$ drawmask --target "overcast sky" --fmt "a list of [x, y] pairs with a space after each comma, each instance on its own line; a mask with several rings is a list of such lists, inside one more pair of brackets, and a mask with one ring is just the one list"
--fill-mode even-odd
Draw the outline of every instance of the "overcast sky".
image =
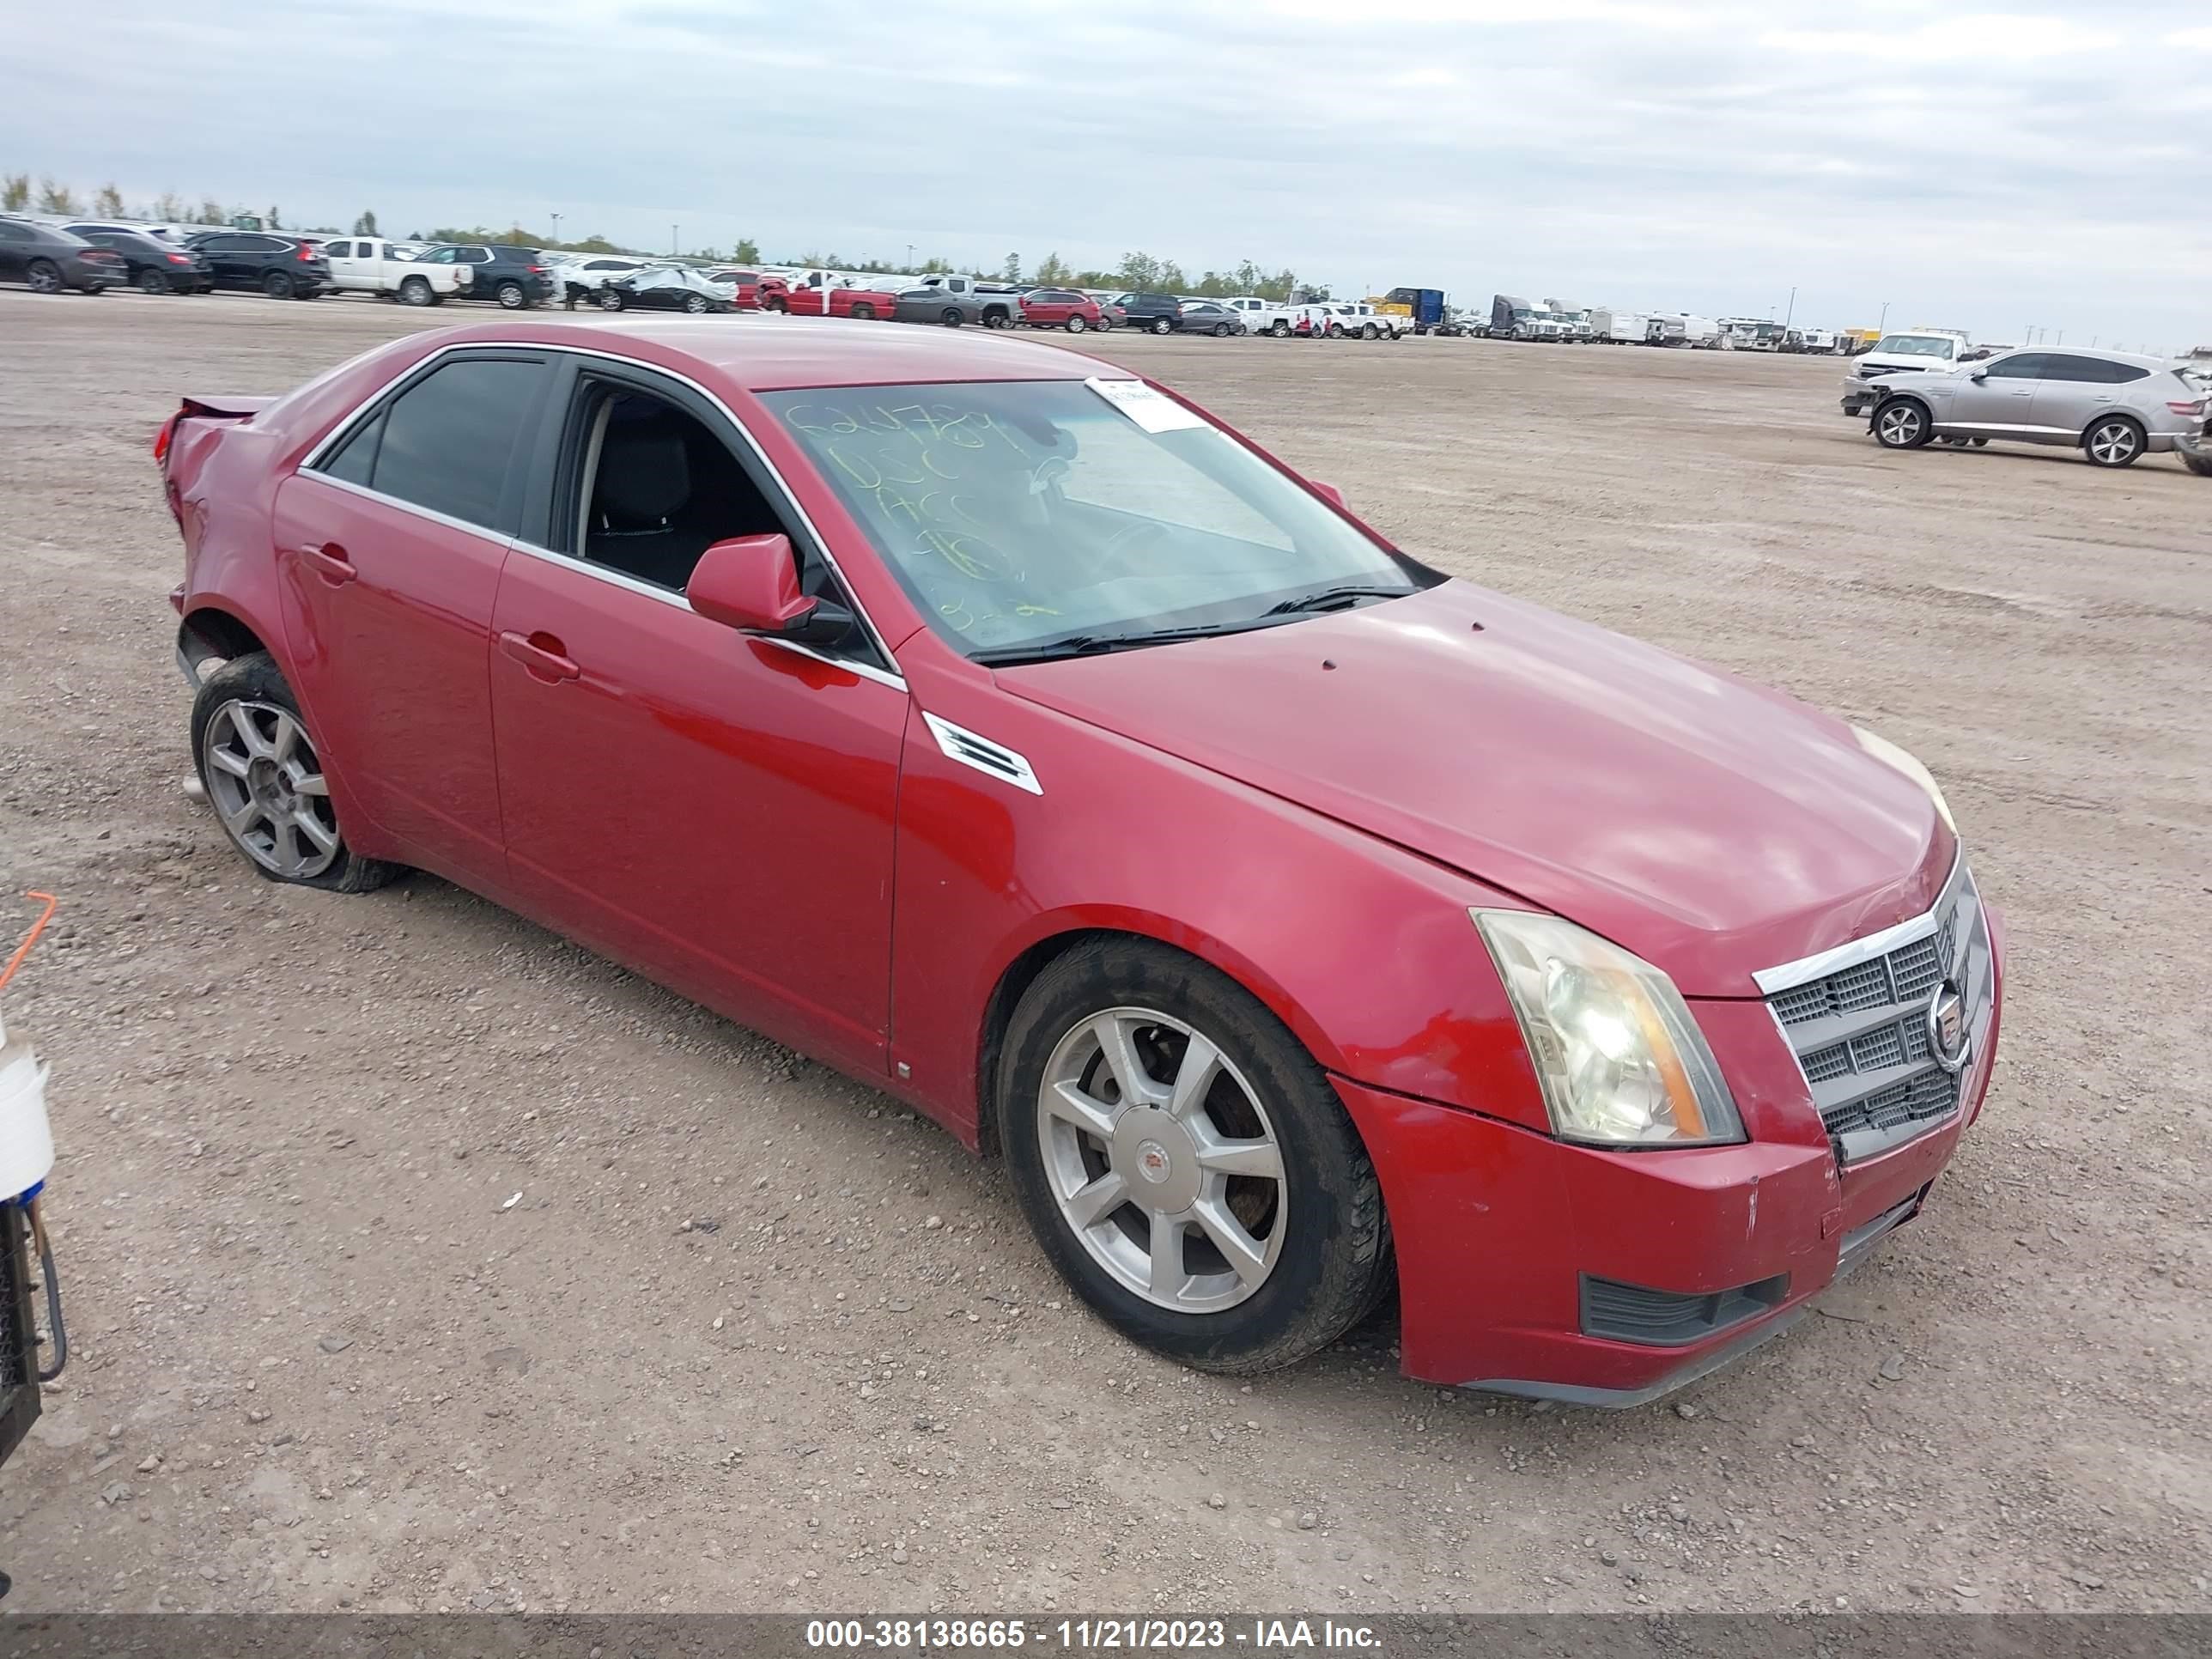
[[1338, 1], [896, 0], [866, 6], [801, 0], [466, 0], [453, 12], [408, 0], [102, 0], [94, 7], [24, 5], [7, 27], [15, 72], [0, 110], [0, 165], [147, 199], [166, 188], [331, 224], [372, 207], [387, 233], [510, 220], [662, 248], [757, 239], [771, 259], [819, 250], [997, 265], [1008, 252], [1105, 267], [1137, 247], [1200, 271], [1249, 258], [1360, 294], [1413, 283], [1480, 303], [1494, 290], [1588, 303], [1780, 317], [1838, 326], [1946, 324], [2010, 343], [2034, 324], [2109, 345], [2212, 344], [2212, 5], [2004, 0], [1987, 13], [1923, 1], [1396, 0], [1379, 9]]

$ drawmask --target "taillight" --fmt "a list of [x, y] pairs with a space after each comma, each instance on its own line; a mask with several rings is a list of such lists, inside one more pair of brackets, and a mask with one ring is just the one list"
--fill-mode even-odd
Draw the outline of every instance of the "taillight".
[[2182, 416], [2197, 416], [2205, 412], [2205, 404], [2201, 401], [2169, 400], [2167, 406], [2171, 411]]
[[171, 252], [164, 257], [172, 264], [190, 265], [191, 261], [189, 256]]
[[316, 256], [311, 246], [303, 243], [298, 245], [296, 257], [299, 261], [304, 263], [313, 262]]
[[545, 268], [541, 265], [533, 264], [527, 267], [529, 274], [544, 274]]
[[153, 456], [158, 464], [164, 460], [171, 445], [174, 430], [179, 416], [173, 414], [160, 428], [153, 446]]

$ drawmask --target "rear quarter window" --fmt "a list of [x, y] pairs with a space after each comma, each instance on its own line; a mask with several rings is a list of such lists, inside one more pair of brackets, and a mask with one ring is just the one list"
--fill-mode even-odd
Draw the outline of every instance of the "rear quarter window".
[[462, 522], [496, 532], [504, 529], [501, 512], [510, 471], [535, 424], [551, 370], [542, 360], [493, 358], [449, 362], [408, 386], [356, 429], [313, 470]]

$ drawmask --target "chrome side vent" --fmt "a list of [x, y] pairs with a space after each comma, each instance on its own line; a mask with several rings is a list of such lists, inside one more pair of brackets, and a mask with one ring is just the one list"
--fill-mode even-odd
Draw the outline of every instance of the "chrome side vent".
[[1029, 762], [1021, 754], [926, 711], [923, 716], [944, 754], [953, 760], [1032, 794], [1042, 795], [1042, 790]]

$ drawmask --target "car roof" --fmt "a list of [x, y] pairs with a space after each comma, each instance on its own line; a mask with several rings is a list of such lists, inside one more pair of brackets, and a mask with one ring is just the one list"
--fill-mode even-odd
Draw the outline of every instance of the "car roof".
[[2088, 347], [2065, 347], [2055, 344], [2039, 343], [2031, 347], [1996, 347], [1996, 351], [2004, 356], [2032, 354], [2041, 356], [2073, 356], [2127, 365], [2154, 368], [2166, 368], [2171, 360], [2158, 356]]
[[589, 323], [491, 322], [453, 329], [441, 344], [529, 343], [632, 356], [649, 365], [684, 357], [750, 392], [796, 388], [964, 381], [1081, 380], [1092, 377], [1132, 379], [1130, 371], [1078, 352], [994, 331], [955, 330], [864, 320], [742, 314], [708, 319], [639, 316]]

